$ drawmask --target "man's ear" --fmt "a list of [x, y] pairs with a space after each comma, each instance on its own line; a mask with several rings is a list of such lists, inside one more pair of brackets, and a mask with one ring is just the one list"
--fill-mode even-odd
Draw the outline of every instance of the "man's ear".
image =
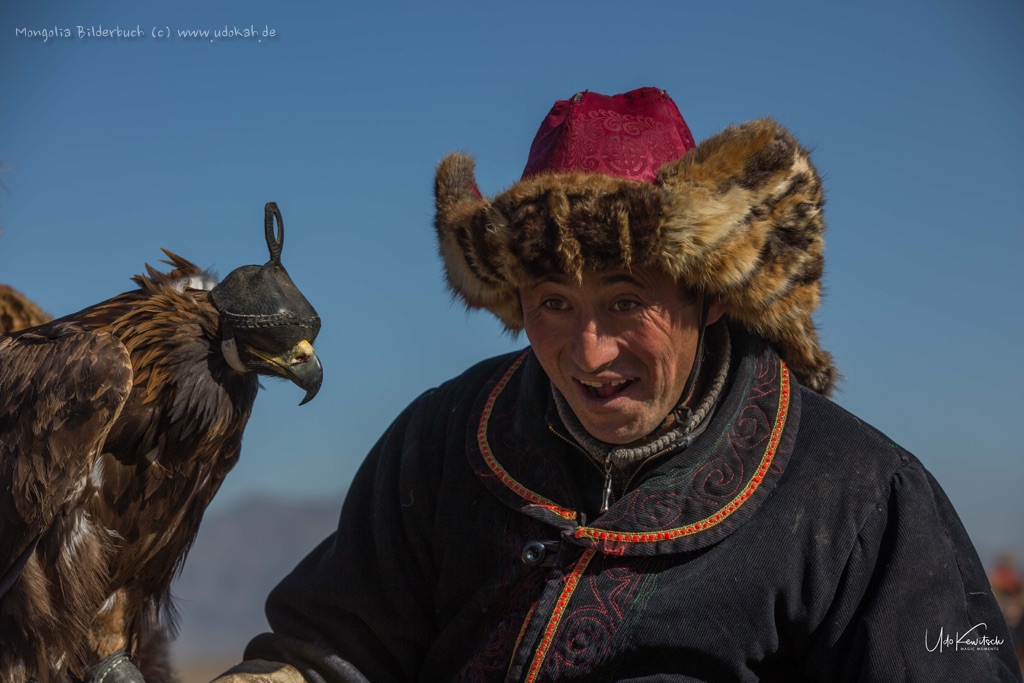
[[715, 323], [724, 315], [728, 308], [728, 300], [721, 297], [715, 297], [709, 306], [705, 326], [709, 326]]

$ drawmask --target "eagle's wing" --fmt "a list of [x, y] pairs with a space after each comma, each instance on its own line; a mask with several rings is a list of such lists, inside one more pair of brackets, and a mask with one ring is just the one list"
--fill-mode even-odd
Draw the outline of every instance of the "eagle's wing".
[[120, 341], [108, 333], [85, 331], [71, 323], [57, 321], [0, 339], [0, 595], [11, 585], [31, 551], [63, 505], [80, 496], [105, 438], [131, 391], [133, 374], [128, 353]]

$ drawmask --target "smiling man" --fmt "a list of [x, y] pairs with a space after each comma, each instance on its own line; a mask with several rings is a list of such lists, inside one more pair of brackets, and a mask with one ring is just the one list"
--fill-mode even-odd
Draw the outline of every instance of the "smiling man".
[[[554, 105], [534, 140], [522, 180], [492, 199], [480, 195], [469, 156], [454, 153], [438, 166], [436, 232], [450, 288], [469, 306], [493, 312], [511, 332], [525, 331], [531, 346], [522, 352], [485, 361], [412, 402], [368, 455], [349, 491], [337, 529], [271, 593], [266, 611], [273, 632], [255, 637], [228, 681], [869, 681], [1018, 681], [1012, 644], [972, 544], [940, 487], [915, 457], [828, 400], [838, 374], [820, 343], [812, 316], [820, 299], [824, 228], [822, 183], [806, 151], [777, 123], [766, 119], [735, 126], [697, 145], [673, 102], [661, 89], [646, 88], [611, 97], [585, 91]], [[939, 633], [983, 634], [985, 646], [933, 648]]]
[[645, 266], [632, 272], [621, 269], [583, 275], [579, 283], [562, 276], [548, 277], [521, 289], [525, 330], [539, 363], [586, 431], [595, 438], [610, 444], [629, 444], [652, 434], [681, 403], [685, 405], [692, 397], [692, 392], [683, 392], [688, 380], [698, 375], [692, 372], [702, 325], [718, 321], [725, 309], [724, 301], [716, 299], [711, 316], [702, 323], [702, 300], [687, 297], [676, 282], [660, 269]]

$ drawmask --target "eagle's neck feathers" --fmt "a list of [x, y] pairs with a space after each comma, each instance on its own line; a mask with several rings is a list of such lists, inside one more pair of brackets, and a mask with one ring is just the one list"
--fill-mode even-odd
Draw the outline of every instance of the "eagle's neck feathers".
[[170, 272], [162, 273], [146, 263], [146, 274], [139, 274], [132, 278], [144, 293], [151, 294], [157, 293], [164, 288], [169, 288], [184, 294], [189, 289], [207, 291], [213, 288], [217, 283], [218, 279], [216, 273], [210, 269], [202, 269], [195, 264], [163, 248], [163, 251], [169, 258], [163, 262], [174, 267]]

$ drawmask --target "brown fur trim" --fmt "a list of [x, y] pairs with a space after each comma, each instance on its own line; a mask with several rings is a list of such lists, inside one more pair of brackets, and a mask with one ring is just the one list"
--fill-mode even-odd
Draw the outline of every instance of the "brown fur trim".
[[473, 177], [473, 160], [457, 153], [441, 161], [436, 180], [437, 215], [435, 224], [450, 289], [470, 307], [490, 309], [513, 333], [524, 326], [517, 293], [520, 286], [546, 274], [560, 273], [579, 278], [587, 270], [656, 265], [686, 284], [729, 299], [728, 319], [771, 342], [804, 385], [828, 395], [838, 377], [830, 355], [821, 348], [812, 315], [819, 304], [823, 269], [824, 200], [821, 182], [806, 150], [778, 123], [765, 119], [727, 128], [680, 159], [664, 166], [653, 184], [594, 174], [542, 174], [522, 180], [492, 200], [480, 196]]
[[677, 278], [729, 300], [728, 318], [770, 341], [804, 385], [828, 396], [838, 376], [830, 355], [821, 348], [812, 316], [820, 302], [825, 226], [822, 210], [825, 201], [820, 178], [806, 150], [784, 129], [772, 120], [765, 119], [730, 127], [701, 144], [687, 156], [662, 168], [657, 181], [665, 191], [665, 214], [662, 229], [662, 266]]
[[500, 242], [509, 232], [502, 216], [492, 209], [491, 203], [480, 196], [474, 178], [474, 161], [466, 155], [455, 153], [443, 160], [438, 169], [435, 182], [436, 214], [435, 226], [437, 231], [440, 254], [444, 263], [448, 283], [454, 295], [461, 296], [468, 307], [488, 309], [508, 324], [521, 318], [518, 301], [511, 279], [510, 267], [514, 267], [508, 245]]
[[26, 328], [42, 324], [49, 321], [51, 317], [35, 304], [21, 293], [8, 285], [0, 284], [0, 336]]

